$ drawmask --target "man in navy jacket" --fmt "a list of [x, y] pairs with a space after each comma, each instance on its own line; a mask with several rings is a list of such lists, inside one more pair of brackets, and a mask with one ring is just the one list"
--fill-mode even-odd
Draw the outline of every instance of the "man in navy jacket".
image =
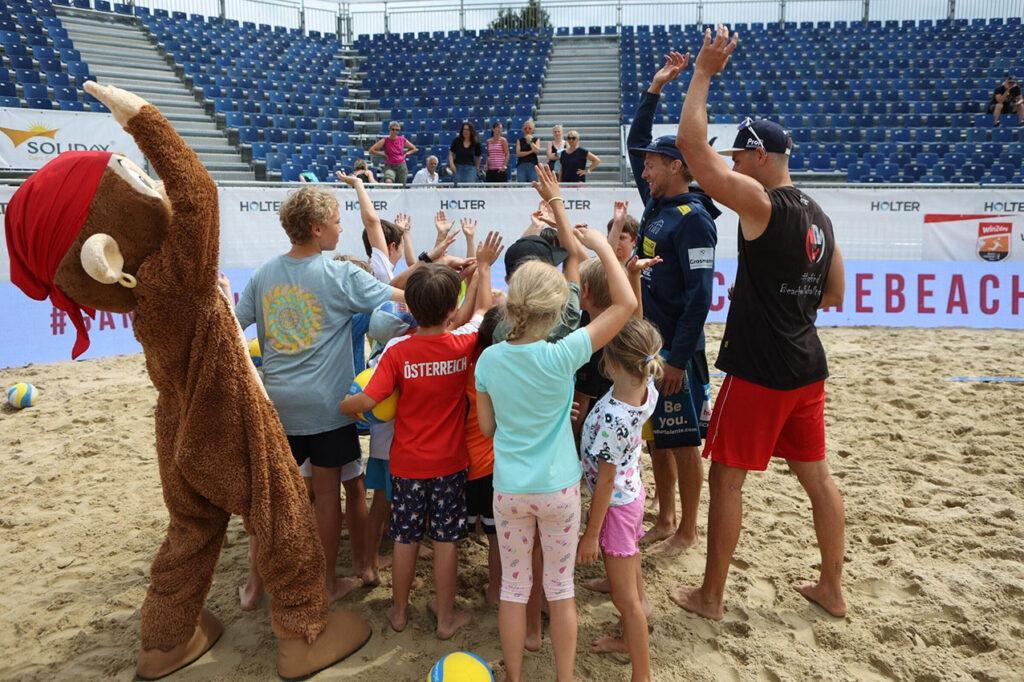
[[[654, 445], [652, 456], [659, 507], [658, 521], [650, 533], [654, 539], [667, 538], [658, 550], [673, 555], [697, 544], [697, 512], [703, 476], [700, 448], [710, 416], [710, 391], [703, 327], [711, 305], [717, 235], [714, 219], [721, 213], [706, 194], [688, 184], [693, 180], [673, 135], [652, 139], [653, 120], [663, 86], [675, 79], [688, 63], [688, 58], [674, 52], [654, 77], [640, 104], [627, 138], [632, 172], [645, 207], [637, 238], [637, 255], [641, 258], [660, 257], [662, 262], [643, 272], [642, 295], [644, 317], [658, 328], [663, 338], [662, 357], [667, 361], [658, 406], [650, 422]], [[673, 500], [676, 474], [678, 481], [682, 515], [677, 527]]]

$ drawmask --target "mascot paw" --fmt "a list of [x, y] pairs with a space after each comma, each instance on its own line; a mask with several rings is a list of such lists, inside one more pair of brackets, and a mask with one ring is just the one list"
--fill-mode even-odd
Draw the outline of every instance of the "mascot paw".
[[338, 610], [329, 614], [326, 627], [311, 645], [303, 638], [278, 638], [277, 672], [284, 680], [299, 680], [308, 678], [318, 672], [343, 660], [364, 646], [370, 639], [372, 632], [368, 623], [358, 614], [352, 611]]
[[156, 680], [167, 676], [191, 664], [203, 656], [217, 641], [223, 632], [223, 627], [219, 620], [209, 611], [204, 608], [201, 612], [195, 631], [188, 641], [167, 652], [156, 649], [140, 651], [136, 673], [138, 680]]
[[108, 85], [101, 85], [93, 81], [87, 81], [84, 86], [85, 91], [104, 104], [111, 112], [115, 120], [123, 127], [145, 106], [149, 103], [137, 95], [117, 87]]

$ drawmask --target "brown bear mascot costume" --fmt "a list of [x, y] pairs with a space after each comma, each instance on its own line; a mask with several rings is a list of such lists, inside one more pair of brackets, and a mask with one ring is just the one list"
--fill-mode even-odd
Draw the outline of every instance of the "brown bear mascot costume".
[[155, 415], [157, 452], [164, 500], [169, 514], [168, 533], [153, 562], [149, 589], [141, 610], [141, 646], [136, 673], [143, 679], [158, 679], [194, 662], [214, 645], [224, 628], [204, 606], [231, 514], [240, 515], [257, 548], [255, 561], [271, 596], [272, 626], [278, 641], [277, 672], [286, 679], [304, 678], [345, 658], [369, 641], [370, 627], [357, 613], [329, 610], [322, 572], [324, 559], [305, 489], [275, 410], [258, 380], [229, 300], [218, 290], [219, 220], [217, 187], [194, 153], [158, 110], [131, 92], [87, 82], [86, 91], [104, 103], [134, 139], [163, 181], [162, 187], [123, 155], [91, 152], [66, 153], [55, 158], [26, 181], [10, 201], [5, 219], [13, 282], [34, 299], [46, 299], [69, 313], [78, 333], [73, 355], [80, 355], [89, 345], [82, 312], [93, 316], [95, 309], [134, 314], [134, 333], [143, 347], [150, 377], [159, 394]]

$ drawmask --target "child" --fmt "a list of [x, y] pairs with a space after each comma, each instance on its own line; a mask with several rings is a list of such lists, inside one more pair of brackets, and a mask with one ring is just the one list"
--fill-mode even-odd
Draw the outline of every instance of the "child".
[[[534, 260], [520, 265], [510, 280], [505, 319], [510, 323], [509, 340], [486, 349], [477, 364], [478, 416], [482, 432], [494, 436], [494, 508], [502, 566], [502, 580], [499, 627], [508, 681], [521, 681], [523, 651], [526, 634], [526, 604], [533, 583], [532, 554], [535, 528], [539, 528], [543, 557], [544, 588], [548, 601], [557, 680], [567, 682], [573, 679], [577, 631], [573, 571], [580, 517], [580, 467], [569, 422], [573, 374], [597, 348], [603, 347], [616, 334], [637, 306], [626, 277], [604, 235], [580, 228], [574, 234], [606, 264], [612, 305], [586, 326], [553, 343], [544, 341], [561, 317], [568, 294], [567, 282], [552, 265]], [[570, 226], [553, 172], [541, 165], [536, 189], [553, 209], [561, 232]]]
[[361, 453], [353, 419], [336, 412], [336, 396], [346, 391], [354, 378], [350, 322], [356, 312], [369, 312], [388, 300], [403, 301], [402, 292], [378, 281], [350, 263], [332, 260], [322, 254], [335, 249], [341, 232], [339, 205], [331, 192], [311, 185], [292, 192], [280, 207], [281, 223], [292, 244], [290, 251], [265, 263], [253, 275], [237, 303], [236, 314], [243, 329], [255, 322], [264, 360], [264, 384], [278, 412], [298, 465], [311, 460], [315, 518], [325, 557], [325, 583], [329, 600], [337, 599], [360, 584], [358, 579], [338, 579], [335, 574], [341, 523], [340, 489], [343, 466], [360, 461]]
[[476, 294], [466, 300], [476, 313], [470, 323], [449, 333], [449, 326], [458, 311], [459, 279], [452, 269], [436, 264], [422, 265], [408, 277], [406, 303], [419, 325], [416, 335], [396, 338], [388, 344], [365, 391], [345, 398], [339, 407], [344, 414], [365, 412], [397, 390], [399, 394], [390, 459], [392, 490], [392, 509], [390, 531], [395, 542], [393, 558], [393, 605], [386, 614], [394, 631], [402, 632], [408, 623], [408, 602], [419, 544], [427, 528], [434, 543], [434, 566], [436, 634], [439, 639], [448, 639], [471, 619], [468, 613], [456, 611], [454, 602], [457, 570], [457, 542], [466, 535], [465, 488], [468, 460], [464, 439], [465, 395], [469, 359], [475, 349], [481, 316], [490, 308], [490, 268], [501, 249], [501, 237], [492, 231], [478, 250]]
[[599, 551], [603, 556], [613, 603], [621, 615], [623, 638], [605, 636], [593, 641], [592, 650], [598, 652], [628, 652], [633, 664], [632, 681], [639, 682], [650, 680], [648, 629], [638, 543], [643, 534], [645, 492], [641, 477], [641, 428], [654, 412], [658, 395], [654, 383], [662, 375], [661, 337], [656, 328], [642, 319], [632, 318], [602, 351], [601, 370], [614, 384], [599, 400], [584, 423], [581, 442], [584, 476], [593, 495], [586, 531], [578, 543], [577, 563], [586, 564], [596, 561]]
[[616, 201], [614, 204], [613, 217], [607, 224], [608, 238], [614, 249], [619, 262], [625, 264], [633, 255], [636, 249], [637, 237], [639, 229], [639, 222], [628, 213], [629, 202]]
[[475, 367], [481, 352], [492, 345], [494, 329], [504, 315], [504, 310], [496, 305], [485, 314], [478, 333], [477, 351], [471, 362], [466, 389], [469, 410], [465, 426], [465, 439], [470, 462], [466, 489], [467, 521], [470, 529], [479, 521], [488, 542], [488, 559], [489, 579], [485, 594], [486, 603], [497, 606], [501, 577], [501, 566], [493, 514], [493, 470], [494, 462], [493, 441], [491, 437], [482, 433], [478, 422], [475, 379]]

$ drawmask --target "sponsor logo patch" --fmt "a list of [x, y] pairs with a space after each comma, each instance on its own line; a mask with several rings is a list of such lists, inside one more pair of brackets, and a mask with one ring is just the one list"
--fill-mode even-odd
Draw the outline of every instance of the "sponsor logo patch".
[[642, 249], [645, 257], [652, 257], [655, 255], [656, 247], [656, 242], [650, 238], [645, 236], [643, 240]]
[[712, 269], [714, 266], [714, 249], [711, 247], [701, 247], [688, 250], [688, 254], [689, 266], [691, 270], [696, 269]]
[[977, 253], [981, 259], [992, 262], [1004, 260], [1010, 255], [1012, 236], [1012, 222], [980, 222], [978, 230]]

